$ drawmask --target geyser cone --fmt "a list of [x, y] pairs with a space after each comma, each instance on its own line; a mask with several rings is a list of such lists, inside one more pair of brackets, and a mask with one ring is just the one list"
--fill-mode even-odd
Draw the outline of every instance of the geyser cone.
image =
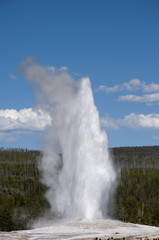
[[[108, 151], [108, 144], [106, 132], [101, 129], [99, 115], [95, 106], [89, 78], [84, 78], [76, 81], [65, 71], [57, 70], [53, 72], [46, 67], [39, 66], [35, 63], [30, 63], [29, 68], [27, 64], [24, 73], [28, 80], [33, 82], [37, 91], [38, 99], [40, 99], [40, 106], [50, 114], [53, 120], [51, 125], [44, 131], [43, 138], [43, 148], [44, 156], [42, 162], [43, 180], [49, 187], [47, 196], [53, 210], [59, 217], [66, 218], [102, 218], [106, 208], [111, 186], [115, 178], [115, 174]], [[58, 155], [60, 151], [61, 156]]]

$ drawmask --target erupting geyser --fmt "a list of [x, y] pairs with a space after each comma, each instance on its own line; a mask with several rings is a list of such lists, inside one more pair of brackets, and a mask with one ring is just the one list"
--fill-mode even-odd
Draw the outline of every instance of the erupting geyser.
[[83, 78], [75, 81], [67, 72], [66, 68], [58, 69], [51, 67], [40, 66], [31, 58], [27, 58], [20, 65], [20, 69], [24, 74], [28, 81], [32, 82], [36, 92], [38, 101], [37, 107], [41, 109], [52, 117], [52, 122], [43, 133], [43, 151], [44, 155], [42, 160], [43, 180], [49, 187], [47, 194], [52, 210], [61, 218], [86, 218], [90, 219], [101, 218], [105, 215], [107, 206], [108, 199], [111, 186], [115, 179], [115, 172], [109, 155], [107, 137], [105, 131], [101, 129], [99, 115], [95, 106], [89, 78]]

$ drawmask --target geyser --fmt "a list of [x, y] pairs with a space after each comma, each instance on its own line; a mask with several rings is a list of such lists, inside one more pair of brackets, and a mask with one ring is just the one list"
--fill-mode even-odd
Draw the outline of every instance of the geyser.
[[43, 182], [49, 186], [47, 197], [51, 206], [52, 211], [59, 217], [72, 219], [77, 218], [86, 218], [90, 219], [101, 218], [105, 217], [110, 190], [115, 178], [115, 173], [108, 150], [108, 142], [106, 132], [101, 129], [99, 115], [96, 107], [94, 103], [93, 95], [89, 78], [83, 78], [75, 81], [68, 73], [66, 68], [57, 69], [53, 67], [41, 66], [36, 63], [33, 59], [28, 57], [19, 65], [19, 69], [23, 72], [27, 80], [32, 83], [36, 93], [38, 101], [36, 108], [40, 108], [52, 117], [52, 123], [46, 129], [43, 134], [42, 140], [43, 144], [43, 157], [41, 167], [43, 171]]

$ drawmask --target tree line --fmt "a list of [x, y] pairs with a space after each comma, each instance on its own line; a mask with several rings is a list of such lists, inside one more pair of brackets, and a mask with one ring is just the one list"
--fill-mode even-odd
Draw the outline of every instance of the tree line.
[[[138, 223], [159, 226], [159, 146], [153, 146], [149, 147], [123, 147], [110, 149], [111, 154], [117, 171], [117, 179], [114, 191], [110, 197], [108, 214], [113, 218], [128, 222]], [[49, 211], [50, 206], [45, 196], [47, 189], [47, 187], [40, 181], [42, 172], [38, 168], [39, 161], [41, 161], [42, 155], [41, 151], [36, 151], [24, 149], [5, 149], [1, 148], [0, 151], [0, 231], [5, 231], [18, 230], [30, 228], [33, 221], [44, 214]]]
[[150, 225], [159, 226], [159, 146], [151, 146], [147, 147], [124, 147], [116, 148], [112, 149], [112, 154], [114, 157], [114, 161], [116, 165], [118, 170], [117, 179], [117, 184], [113, 196], [111, 196], [110, 207], [110, 211], [109, 213], [111, 217], [127, 222], [146, 224]]
[[38, 151], [30, 151], [22, 149], [0, 149], [0, 230], [3, 231], [19, 230], [26, 229], [31, 227], [32, 221], [41, 215], [49, 208], [49, 204], [45, 197], [45, 193], [47, 189], [45, 185], [40, 182], [40, 177], [41, 173], [38, 169], [38, 163], [41, 157], [41, 153]]

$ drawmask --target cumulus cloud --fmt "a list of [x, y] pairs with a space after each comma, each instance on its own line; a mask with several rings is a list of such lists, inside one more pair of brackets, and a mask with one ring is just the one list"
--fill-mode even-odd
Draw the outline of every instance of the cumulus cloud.
[[[126, 127], [141, 130], [146, 130], [159, 129], [159, 114], [154, 114], [156, 113], [146, 115], [142, 114], [138, 114], [132, 113], [130, 114], [125, 116], [124, 118], [120, 119], [113, 119], [108, 116], [104, 117], [101, 122], [104, 127], [114, 129], [118, 129], [122, 127]], [[109, 123], [112, 122], [112, 124]]]
[[142, 89], [143, 85], [145, 84], [138, 79], [132, 79], [128, 82], [126, 82], [121, 85], [123, 90], [134, 91], [139, 90], [137, 89]]
[[99, 86], [99, 88], [95, 91], [102, 91], [108, 94], [109, 93], [113, 93], [121, 91], [135, 91], [139, 90], [143, 92], [151, 93], [152, 94], [137, 95], [129, 94], [121, 96], [119, 96], [118, 101], [136, 102], [140, 102], [148, 104], [151, 104], [155, 102], [159, 102], [159, 84], [152, 83], [150, 84], [146, 84], [145, 82], [138, 79], [131, 79], [130, 81], [122, 83], [122, 84], [110, 87], [103, 85]]
[[106, 127], [107, 128], [115, 130], [120, 128], [119, 127], [117, 121], [109, 116], [109, 114], [106, 114], [106, 116], [100, 119], [102, 120], [100, 121], [102, 126]]
[[125, 116], [123, 119], [119, 120], [119, 124], [122, 126], [131, 127], [131, 128], [140, 129], [159, 129], [159, 114], [147, 114], [149, 115], [140, 114], [138, 115], [134, 113], [132, 113], [130, 114]]
[[159, 92], [159, 84], [152, 83], [148, 85], [145, 84], [143, 87], [144, 92]]
[[20, 131], [24, 133], [25, 132], [32, 132], [41, 131], [45, 129], [51, 122], [51, 118], [48, 114], [43, 111], [37, 108], [35, 112], [32, 108], [26, 108], [19, 111], [18, 111], [14, 109], [10, 109], [0, 110], [0, 139], [7, 139], [14, 140], [16, 139], [10, 136], [12, 138], [8, 138], [9, 136], [9, 132], [16, 132]]
[[115, 92], [120, 91], [120, 86], [118, 85], [116, 85], [112, 87], [108, 87], [104, 85], [100, 85], [98, 89], [95, 91], [102, 91], [106, 93]]
[[155, 93], [153, 94], [144, 94], [143, 96], [131, 95], [120, 96], [118, 99], [120, 101], [136, 102], [150, 103], [159, 101], [159, 93]]
[[98, 91], [102, 91], [106, 93], [116, 92], [121, 91], [133, 91], [140, 90], [144, 92], [159, 92], [159, 84], [152, 83], [150, 84], [146, 84], [145, 82], [135, 78], [136, 79], [131, 79], [130, 81], [122, 83], [123, 84], [112, 86], [113, 87], [109, 87], [105, 85], [100, 85], [97, 90]]

